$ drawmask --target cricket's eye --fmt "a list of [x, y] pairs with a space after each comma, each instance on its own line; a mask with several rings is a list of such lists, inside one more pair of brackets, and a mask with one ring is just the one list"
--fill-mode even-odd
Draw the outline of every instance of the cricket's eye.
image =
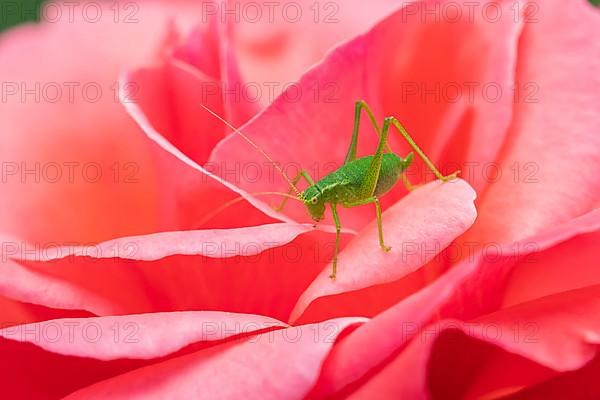
[[316, 197], [312, 197], [310, 201], [311, 201], [312, 204], [317, 204], [318, 200], [319, 199], [315, 196]]

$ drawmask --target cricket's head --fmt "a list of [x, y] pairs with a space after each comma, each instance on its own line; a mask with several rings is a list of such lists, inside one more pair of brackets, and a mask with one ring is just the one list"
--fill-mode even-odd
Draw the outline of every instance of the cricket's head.
[[323, 219], [323, 217], [325, 210], [325, 202], [322, 193], [316, 185], [314, 185], [309, 187], [301, 193], [300, 197], [306, 206], [312, 218], [316, 223]]

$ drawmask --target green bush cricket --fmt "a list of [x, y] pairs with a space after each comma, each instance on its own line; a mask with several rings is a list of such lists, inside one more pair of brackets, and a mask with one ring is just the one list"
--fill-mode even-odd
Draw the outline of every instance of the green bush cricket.
[[[354, 126], [351, 141], [343, 165], [316, 182], [306, 170], [301, 170], [294, 179], [289, 179], [278, 165], [257, 145], [242, 132], [208, 108], [200, 105], [220, 120], [249, 143], [271, 162], [290, 186], [289, 193], [267, 192], [257, 194], [279, 194], [285, 197], [276, 210], [282, 212], [289, 197], [303, 202], [313, 220], [317, 222], [323, 219], [327, 204], [329, 204], [336, 229], [336, 237], [330, 279], [336, 279], [341, 226], [337, 211], [337, 205], [348, 208], [369, 204], [375, 204], [380, 248], [387, 253], [392, 249], [384, 243], [381, 209], [379, 198], [393, 188], [400, 178], [409, 190], [414, 189], [404, 174], [414, 159], [412, 151], [404, 159], [393, 153], [387, 142], [390, 127], [394, 127], [440, 181], [446, 182], [455, 178], [461, 171], [457, 171], [447, 176], [443, 176], [414, 141], [399, 121], [393, 117], [386, 117], [380, 130], [373, 113], [365, 101], [359, 99], [355, 106]], [[357, 158], [357, 146], [361, 115], [364, 110], [380, 138], [375, 154]], [[302, 177], [310, 186], [301, 192], [296, 186]], [[290, 196], [293, 190], [298, 197]]]

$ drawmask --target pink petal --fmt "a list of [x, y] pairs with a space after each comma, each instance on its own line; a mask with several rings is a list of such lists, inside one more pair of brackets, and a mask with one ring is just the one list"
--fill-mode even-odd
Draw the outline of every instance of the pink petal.
[[[430, 260], [472, 224], [476, 217], [476, 211], [473, 204], [476, 192], [464, 181], [458, 180], [445, 184], [433, 182], [417, 189], [387, 210], [383, 216], [384, 240], [393, 249], [388, 253], [383, 252], [379, 246], [377, 222], [373, 222], [362, 231], [349, 243], [339, 255], [337, 280], [333, 281], [329, 278], [331, 271], [331, 265], [327, 266], [300, 298], [290, 318], [293, 322], [302, 315], [313, 301], [319, 298], [339, 294], [346, 294], [353, 297], [357, 295], [356, 291], [366, 287], [398, 280], [419, 268]], [[321, 312], [311, 318], [320, 318], [333, 312], [325, 300], [318, 303]], [[336, 307], [335, 312], [340, 312]]]
[[99, 314], [107, 314], [117, 310], [108, 302], [92, 292], [73, 283], [44, 274], [38, 273], [8, 258], [0, 264], [2, 269], [0, 275], [0, 294], [14, 300], [25, 303], [35, 304], [57, 309], [70, 310], [87, 310]]
[[[69, 310], [83, 309], [99, 315], [108, 315], [116, 313], [149, 311], [154, 310], [151, 305], [156, 299], [148, 292], [140, 275], [149, 275], [145, 278], [162, 281], [160, 274], [153, 271], [142, 272], [137, 269], [146, 265], [140, 261], [157, 261], [171, 256], [194, 256], [204, 264], [218, 265], [227, 258], [232, 258], [228, 264], [239, 265], [241, 258], [252, 267], [258, 260], [265, 269], [270, 261], [280, 260], [291, 265], [278, 267], [285, 270], [301, 259], [309, 259], [315, 255], [307, 242], [301, 247], [295, 239], [300, 235], [312, 231], [312, 226], [281, 223], [247, 228], [159, 233], [145, 236], [127, 237], [88, 246], [51, 247], [40, 249], [22, 242], [14, 242], [14, 247], [5, 246], [7, 251], [3, 256], [29, 261], [30, 269], [10, 259], [3, 265], [5, 274], [0, 274], [0, 294], [25, 302]], [[183, 286], [174, 286], [171, 295], [174, 302], [196, 303], [207, 295], [189, 298], [182, 290]], [[296, 289], [287, 288], [291, 294], [300, 292], [307, 279], [312, 279], [317, 269], [313, 268], [302, 271], [307, 276], [295, 283]], [[174, 268], [177, 272], [170, 272], [174, 281], [181, 279], [190, 283], [194, 281], [193, 275]], [[295, 240], [294, 247], [285, 253], [274, 248], [284, 246]], [[222, 270], [223, 278], [236, 283], [236, 278], [227, 276], [228, 270]], [[225, 292], [210, 301], [225, 300], [229, 298]], [[165, 260], [156, 264], [169, 268], [172, 260]], [[159, 290], [156, 295], [163, 298], [165, 293]], [[281, 297], [278, 305], [286, 304]], [[299, 248], [306, 254], [297, 254]], [[132, 261], [139, 261], [138, 267]], [[190, 294], [196, 291], [190, 287]], [[255, 295], [262, 296], [259, 290]], [[253, 304], [245, 299], [247, 305]], [[107, 261], [98, 263], [102, 258]], [[313, 237], [325, 237], [321, 234]], [[218, 294], [220, 289], [215, 285]], [[296, 301], [295, 297], [288, 302]]]
[[[172, 195], [168, 196], [169, 206], [183, 209], [186, 220], [187, 226], [205, 226], [208, 222], [210, 227], [218, 227], [249, 226], [259, 223], [271, 222], [272, 219], [289, 220], [269, 206], [239, 188], [236, 184], [225, 181], [210, 171], [201, 166], [173, 144], [163, 133], [169, 131], [169, 116], [159, 110], [163, 104], [157, 101], [155, 95], [157, 91], [165, 90], [163, 81], [157, 78], [154, 71], [141, 69], [127, 74], [123, 77], [122, 82], [139, 82], [142, 89], [139, 103], [135, 103], [123, 101], [125, 108], [147, 136], [158, 146], [160, 158], [160, 165], [165, 164], [165, 168], [175, 170], [168, 175], [163, 176], [162, 184], [168, 188], [174, 186], [173, 190], [183, 192], [182, 199], [173, 199]], [[231, 209], [217, 214], [206, 220], [207, 210], [210, 214], [221, 206], [238, 197], [244, 198], [247, 202], [242, 203], [243, 209], [240, 213], [239, 206], [236, 212], [245, 217], [236, 218]], [[125, 99], [125, 93], [121, 93], [121, 98]], [[173, 180], [173, 176], [177, 175], [178, 179]]]
[[[278, 246], [284, 245], [292, 241], [299, 235], [313, 230], [313, 226], [288, 223], [279, 223], [245, 228], [166, 232], [140, 236], [132, 236], [105, 242], [89, 247], [80, 246], [74, 247], [57, 247], [38, 252], [21, 253], [23, 260], [34, 261], [52, 261], [75, 256], [84, 257], [92, 257], [97, 259], [108, 258], [117, 258], [125, 260], [153, 261], [175, 255], [200, 255], [217, 259], [240, 256], [251, 257]], [[236, 249], [233, 252], [227, 249]]]
[[[159, 225], [156, 199], [149, 195], [157, 190], [155, 184], [158, 172], [146, 146], [147, 140], [137, 134], [138, 130], [115, 98], [119, 71], [125, 67], [153, 60], [155, 55], [162, 50], [168, 35], [175, 29], [189, 30], [194, 6], [178, 2], [169, 5], [153, 2], [140, 7], [136, 16], [138, 23], [114, 23], [110, 2], [101, 4], [104, 17], [97, 23], [85, 21], [81, 3], [71, 23], [64, 14], [61, 23], [42, 23], [20, 27], [3, 33], [0, 42], [1, 72], [3, 82], [21, 84], [33, 92], [37, 82], [42, 89], [47, 84], [47, 93], [39, 89], [40, 101], [35, 102], [35, 94], [30, 94], [22, 101], [22, 92], [7, 97], [0, 110], [0, 157], [4, 165], [17, 166], [17, 173], [2, 180], [0, 192], [0, 217], [2, 229], [31, 242], [103, 240], [114, 236], [154, 231]], [[103, 93], [97, 102], [92, 101], [95, 95], [94, 86], [99, 86]], [[54, 104], [56, 83], [63, 91]], [[69, 98], [69, 84], [75, 84], [73, 98]], [[84, 98], [83, 87], [89, 83], [89, 96]], [[103, 174], [96, 183], [95, 178], [98, 167]], [[138, 183], [127, 183], [124, 177], [133, 177]], [[38, 171], [23, 177], [24, 170]], [[58, 182], [54, 182], [57, 172], [61, 174]], [[69, 167], [74, 169], [72, 181]], [[121, 174], [115, 179], [115, 169]], [[83, 170], [90, 163], [92, 168]]]
[[240, 340], [253, 332], [273, 330], [283, 326], [281, 322], [260, 316], [233, 314], [217, 312], [182, 312], [88, 318], [62, 319], [47, 321], [37, 324], [15, 326], [0, 330], [2, 358], [6, 361], [0, 368], [4, 381], [4, 395], [32, 398], [58, 398], [91, 384], [139, 368], [228, 341], [235, 343], [236, 337]]
[[513, 395], [506, 398], [512, 400], [538, 398], [550, 399], [553, 398], [559, 399], [564, 398], [593, 398], [596, 394], [600, 392], [600, 383], [597, 378], [600, 371], [600, 358], [597, 358], [584, 367], [576, 371], [561, 374], [549, 380], [528, 388]]
[[[539, 22], [526, 24], [520, 39], [516, 81], [533, 83], [539, 92], [531, 102], [520, 102], [516, 104], [508, 142], [501, 155], [500, 167], [507, 177], [492, 185], [481, 199], [480, 218], [469, 235], [469, 240], [513, 242], [532, 235], [589, 211], [596, 206], [600, 187], [600, 136], [595, 132], [600, 124], [600, 77], [592, 72], [600, 67], [600, 42], [589, 39], [595, 33], [600, 22], [600, 13], [586, 1], [580, 0], [566, 7], [559, 1], [544, 2], [535, 17]], [[513, 175], [516, 167], [519, 172], [518, 176]]]
[[[258, 100], [260, 104], [267, 105], [287, 86], [294, 85], [306, 70], [319, 61], [334, 46], [356, 36], [365, 31], [385, 16], [403, 5], [395, 0], [374, 0], [367, 3], [361, 0], [348, 0], [337, 3], [316, 3], [311, 0], [301, 0], [291, 3], [272, 3], [273, 12], [270, 16], [266, 2], [262, 8], [262, 18], [255, 22], [252, 18], [241, 18], [233, 24], [232, 45], [239, 58], [241, 73], [248, 81], [258, 85], [261, 89], [261, 94]], [[251, 4], [256, 3], [251, 0], [242, 0], [230, 5], [230, 9], [237, 7], [248, 10], [248, 16], [252, 14]], [[295, 10], [301, 10], [301, 15], [296, 21]], [[270, 94], [269, 83], [274, 89]], [[232, 22], [234, 18], [227, 18], [228, 22]]]
[[[405, 396], [409, 393], [427, 395], [432, 380], [431, 370], [436, 370], [436, 374], [448, 374], [443, 370], [450, 371], [455, 360], [440, 353], [452, 346], [460, 346], [466, 344], [449, 335], [443, 336], [447, 329], [461, 329], [464, 334], [471, 338], [487, 342], [512, 354], [516, 354], [557, 371], [566, 371], [581, 368], [597, 355], [596, 345], [600, 344], [600, 324], [595, 316], [600, 310], [600, 285], [572, 291], [561, 293], [500, 311], [465, 323], [445, 321], [439, 321], [416, 336], [405, 351], [356, 392], [354, 399], [384, 393], [389, 398]], [[449, 386], [457, 384], [446, 379], [437, 379], [438, 384], [445, 385], [447, 389], [436, 387], [430, 388], [438, 393], [448, 393]], [[409, 377], [401, 372], [410, 367], [413, 372]]]
[[[248, 75], [251, 81], [246, 84], [240, 74], [236, 53], [231, 44], [236, 29], [244, 29], [244, 23], [232, 25], [233, 19], [216, 13], [212, 14], [213, 9], [204, 4], [206, 8], [202, 17], [207, 23], [195, 30], [183, 44], [174, 49], [173, 57], [166, 58], [164, 65], [141, 74], [150, 76], [141, 80], [135, 79], [137, 84], [157, 92], [138, 96], [144, 99], [142, 107], [152, 119], [151, 123], [170, 141], [184, 153], [200, 164], [205, 163], [208, 154], [217, 140], [221, 139], [226, 126], [210, 115], [200, 111], [199, 105], [203, 104], [221, 115], [234, 125], [238, 126], [245, 122], [259, 110], [256, 100], [248, 94], [247, 87], [260, 87], [260, 92], [267, 87], [258, 82], [252, 74]], [[305, 42], [312, 52], [302, 65], [295, 64], [295, 68], [306, 68], [316, 60], [315, 56], [324, 53], [323, 43], [327, 37], [322, 36], [317, 47], [315, 42]], [[265, 57], [246, 51], [241, 54], [255, 63], [270, 63]], [[275, 83], [280, 87], [288, 82], [273, 82], [273, 69], [265, 66], [270, 72], [269, 79], [262, 83]], [[280, 24], [277, 29], [296, 30], [299, 24]], [[223, 3], [216, 6], [214, 10], [223, 13], [228, 6]], [[336, 37], [340, 37], [340, 29], [327, 33]], [[354, 21], [350, 25], [367, 25], [363, 18], [360, 22]], [[154, 81], [164, 81], [159, 89]], [[230, 7], [241, 7], [239, 2]], [[371, 8], [370, 18], [374, 18], [374, 13]], [[268, 98], [259, 93], [261, 100]], [[281, 32], [271, 33], [281, 37]], [[252, 29], [256, 31], [256, 24], [252, 24]], [[311, 4], [306, 3], [306, 12]], [[283, 60], [290, 56], [281, 55]], [[275, 25], [271, 22], [267, 26], [272, 27]], [[295, 48], [296, 62], [298, 53]], [[155, 119], [163, 119], [161, 123]], [[290, 68], [285, 68], [286, 74]], [[261, 71], [255, 71], [259, 76]]]
[[166, 55], [157, 66], [137, 70], [129, 73], [126, 80], [134, 83], [137, 89], [136, 98], [137, 107], [142, 109], [154, 128], [160, 132], [177, 148], [199, 164], [204, 164], [216, 143], [224, 137], [226, 126], [211, 115], [201, 112], [200, 104], [204, 105], [236, 125], [245, 122], [257, 112], [257, 104], [231, 97], [230, 102], [224, 102], [225, 97], [224, 90], [243, 84], [237, 73], [237, 61], [230, 51], [226, 36], [224, 25], [215, 14], [209, 19], [209, 23], [196, 29], [183, 44], [172, 49], [172, 54]]
[[[516, 266], [508, 281], [504, 294], [503, 306], [510, 306], [552, 294], [585, 287], [600, 284], [600, 271], [593, 266], [597, 264], [598, 258], [598, 250], [597, 246], [600, 241], [600, 231], [587, 234], [582, 234], [542, 252], [536, 252], [523, 260]], [[600, 216], [600, 209], [589, 214]], [[532, 242], [527, 245], [534, 250], [536, 243]]]
[[[419, 328], [442, 318], [457, 318], [461, 320], [470, 320], [496, 311], [501, 307], [508, 276], [514, 269], [518, 261], [532, 254], [532, 250], [524, 250], [515, 258], [514, 253], [508, 247], [503, 249], [504, 256], [494, 258], [479, 255], [473, 262], [465, 261], [455, 267], [425, 288], [385, 311], [347, 337], [334, 351], [324, 367], [323, 375], [314, 393], [327, 394], [337, 391], [351, 383], [360, 379], [371, 370], [384, 362], [388, 357], [404, 348]], [[536, 255], [566, 240], [579, 240], [579, 235], [597, 231], [600, 227], [600, 213], [591, 213], [546, 233], [519, 243], [520, 249], [525, 249], [524, 244], [533, 242], [538, 245]], [[577, 268], [590, 269], [591, 265], [576, 265]], [[584, 362], [586, 360], [578, 359], [574, 361]], [[569, 263], [566, 267], [575, 267]], [[527, 264], [521, 266], [526, 269]]]
[[35, 322], [42, 321], [64, 317], [78, 317], [83, 318], [91, 315], [88, 311], [56, 309], [36, 305], [29, 303], [23, 303], [8, 297], [0, 296], [0, 324], [3, 328]]
[[[440, 333], [431, 352], [424, 351], [425, 357], [429, 357], [428, 382], [432, 398], [440, 398], [446, 396], [467, 398], [496, 397], [501, 397], [555, 376], [557, 372], [516, 354], [510, 353], [497, 346], [486, 341], [474, 340], [473, 337], [451, 328]], [[535, 332], [533, 323], [523, 326], [512, 325], [513, 331], [501, 333], [513, 340], [529, 341]], [[490, 324], [485, 327], [487, 335], [496, 342], [496, 325]], [[471, 327], [467, 326], [470, 333]]]
[[[551, 295], [504, 309], [494, 313], [477, 318], [471, 321], [480, 323], [483, 329], [474, 329], [475, 337], [492, 342], [492, 338], [486, 335], [485, 326], [493, 324], [500, 327], [502, 332], [509, 332], [512, 325], [517, 324], [522, 328], [521, 337], [516, 341], [508, 335], [506, 339], [499, 341], [497, 345], [508, 351], [522, 356], [558, 371], [566, 371], [579, 368], [596, 356], [596, 344], [600, 344], [600, 321], [595, 317], [600, 309], [600, 285], [596, 285]], [[527, 323], [531, 328], [527, 329]]]
[[[173, 399], [187, 399], [191, 397], [201, 399], [235, 399], [239, 398], [258, 399], [302, 398], [306, 395], [318, 377], [320, 367], [338, 336], [351, 326], [364, 321], [358, 318], [325, 321], [321, 324], [307, 325], [266, 333], [239, 344], [224, 345], [219, 348], [202, 351], [134, 371], [100, 383], [79, 391], [68, 397], [72, 399], [83, 398], [88, 399], [103, 398], [110, 394], [111, 398], [130, 398], [167, 397]], [[149, 380], [153, 381], [154, 385], [148, 385]]]
[[0, 336], [8, 340], [20, 342], [30, 342], [47, 351], [67, 356], [88, 357], [105, 361], [123, 358], [151, 359], [161, 357], [175, 352], [194, 342], [223, 340], [239, 334], [285, 326], [280, 322], [263, 316], [204, 311], [206, 312], [179, 312], [99, 317], [82, 319], [60, 319], [7, 328], [0, 330]]
[[[225, 128], [221, 122], [198, 112], [199, 104], [203, 103], [218, 113], [222, 113], [223, 106], [219, 98], [205, 94], [210, 88], [219, 87], [219, 82], [207, 76], [185, 63], [172, 58], [166, 58], [159, 66], [135, 70], [127, 74], [123, 81], [132, 82], [137, 89], [135, 106], [140, 108], [148, 118], [153, 127], [160, 132], [164, 132], [165, 138], [180, 150], [196, 162], [201, 164], [205, 163], [215, 144], [224, 137]], [[126, 107], [128, 100], [124, 100]]]
[[300, 295], [328, 261], [326, 248], [333, 239], [332, 233], [314, 229], [310, 226], [287, 223], [282, 223], [247, 228], [160, 233], [152, 235], [123, 238], [94, 246], [51, 248], [38, 252], [18, 253], [11, 252], [10, 256], [23, 258], [27, 273], [9, 294], [22, 293], [18, 299], [53, 306], [57, 299], [49, 294], [56, 292], [55, 287], [72, 288], [60, 304], [66, 308], [73, 305], [100, 315], [182, 310], [216, 310], [267, 315], [280, 319], [286, 319]]
[[[379, 77], [383, 114], [397, 116], [417, 142], [446, 174], [461, 168], [463, 176], [480, 194], [486, 184], [483, 167], [496, 160], [504, 141], [511, 118], [514, 101], [511, 89], [514, 84], [514, 72], [517, 59], [517, 41], [523, 25], [523, 19], [514, 17], [514, 4], [508, 1], [500, 2], [483, 1], [475, 5], [467, 3], [444, 3], [430, 1], [411, 4], [404, 3], [404, 9], [395, 19], [383, 23], [375, 44], [379, 49], [370, 57], [377, 57], [368, 74]], [[418, 159], [408, 177], [417, 182], [429, 179], [432, 175]], [[484, 12], [497, 9], [488, 6], [489, 2], [496, 5], [502, 18], [491, 22]], [[411, 151], [405, 143], [396, 142], [393, 147], [403, 149], [399, 153]], [[496, 91], [502, 94], [496, 99]]]
[[[235, 50], [231, 41], [232, 32], [236, 26], [231, 19], [227, 19], [226, 24], [222, 24], [220, 55], [221, 57], [221, 68], [222, 86], [220, 89], [226, 113], [225, 115], [232, 124], [239, 126], [245, 123], [259, 111], [260, 107], [254, 99], [248, 96], [244, 90], [247, 86], [241, 74], [237, 58], [238, 54]], [[235, 94], [232, 101], [230, 92], [233, 90]]]

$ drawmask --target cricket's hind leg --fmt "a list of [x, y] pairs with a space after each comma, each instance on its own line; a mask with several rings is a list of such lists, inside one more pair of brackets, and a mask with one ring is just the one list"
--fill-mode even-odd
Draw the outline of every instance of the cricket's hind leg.
[[[364, 110], [380, 139], [383, 133], [376, 121], [374, 114], [368, 105], [364, 100], [360, 100], [355, 103], [355, 110], [354, 125], [351, 142], [345, 159], [344, 164], [356, 159], [361, 113]], [[458, 176], [460, 170], [446, 176], [442, 175], [440, 172], [420, 148], [408, 133], [402, 124], [394, 117], [388, 117], [389, 122], [396, 127], [402, 136], [422, 159], [425, 163], [432, 171], [437, 178], [444, 182], [450, 181]], [[407, 189], [411, 191], [416, 187], [409, 182], [405, 174], [402, 175], [402, 180]], [[393, 152], [387, 142], [387, 137], [384, 140], [384, 147], [387, 152]]]
[[[378, 136], [381, 136], [381, 132], [376, 120], [374, 114], [368, 105], [364, 100], [360, 100], [355, 103], [355, 109], [354, 126], [350, 145], [348, 149], [346, 157], [344, 163], [344, 165], [353, 160], [356, 159], [358, 139], [360, 124], [361, 113], [363, 109], [368, 117], [376, 132]], [[391, 150], [386, 142], [386, 150], [391, 152]]]
[[436, 178], [444, 182], [447, 182], [451, 180], [456, 178], [460, 172], [460, 169], [451, 174], [446, 176], [442, 175], [441, 173], [424, 153], [408, 133], [402, 124], [394, 117], [387, 117], [400, 133], [403, 138], [405, 139], [412, 148], [421, 158], [427, 166], [434, 174]]

